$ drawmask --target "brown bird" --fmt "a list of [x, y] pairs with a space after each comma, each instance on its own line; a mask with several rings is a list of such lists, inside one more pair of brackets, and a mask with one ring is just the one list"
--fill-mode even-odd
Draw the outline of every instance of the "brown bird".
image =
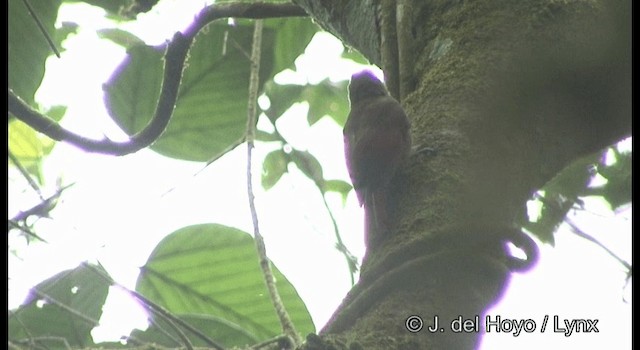
[[[410, 130], [410, 123], [399, 102], [389, 95], [383, 83], [378, 80], [370, 71], [363, 71], [352, 76], [349, 88], [349, 95], [351, 107], [344, 129], [345, 156], [348, 170], [360, 204], [365, 207], [365, 234], [367, 246], [371, 244], [370, 240], [378, 241], [388, 226], [388, 220], [386, 195], [388, 186], [400, 165], [410, 152], [411, 148]], [[370, 235], [373, 230], [375, 238]]]

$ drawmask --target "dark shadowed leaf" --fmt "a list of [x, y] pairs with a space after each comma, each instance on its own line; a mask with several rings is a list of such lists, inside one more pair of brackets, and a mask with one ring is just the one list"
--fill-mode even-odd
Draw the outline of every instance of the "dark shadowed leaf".
[[[252, 34], [253, 29], [249, 27], [213, 24], [198, 35], [190, 51], [175, 110], [166, 131], [150, 148], [159, 153], [170, 157], [195, 161], [206, 161], [220, 156], [243, 141], [246, 118], [250, 64], [248, 54], [251, 50]], [[163, 48], [153, 48], [145, 46], [137, 46], [129, 50], [129, 55], [105, 85], [105, 103], [112, 118], [130, 135], [139, 131], [147, 124], [154, 112], [161, 85]], [[262, 58], [260, 70], [261, 82], [270, 76], [273, 56], [273, 31], [265, 29], [263, 35]]]
[[33, 348], [65, 349], [65, 343], [74, 348], [83, 348], [94, 344], [90, 332], [97, 325], [102, 313], [102, 308], [107, 296], [110, 283], [96, 273], [93, 269], [99, 269], [104, 275], [109, 275], [99, 266], [88, 267], [84, 264], [74, 269], [64, 271], [42, 282], [33, 288], [24, 304], [9, 314], [9, 340], [16, 344], [30, 344], [26, 341], [32, 340], [39, 345]]
[[577, 204], [581, 204], [580, 196], [586, 195], [588, 191], [588, 186], [595, 173], [595, 166], [599, 161], [602, 153], [597, 153], [582, 158], [576, 161], [563, 170], [542, 188], [544, 195], [539, 199], [543, 204], [539, 218], [535, 221], [526, 223], [524, 227], [545, 243], [554, 244], [554, 239], [553, 235], [559, 226], [564, 220], [568, 212]]
[[[250, 235], [237, 229], [216, 224], [202, 224], [183, 228], [171, 234], [160, 242], [142, 268], [135, 290], [175, 314], [195, 314], [212, 316], [224, 321], [233, 328], [233, 332], [241, 331], [252, 339], [264, 340], [281, 333], [281, 327], [277, 318], [264, 283], [253, 241]], [[283, 302], [299, 332], [306, 334], [315, 331], [308, 310], [290, 282], [274, 267], [274, 273]]]

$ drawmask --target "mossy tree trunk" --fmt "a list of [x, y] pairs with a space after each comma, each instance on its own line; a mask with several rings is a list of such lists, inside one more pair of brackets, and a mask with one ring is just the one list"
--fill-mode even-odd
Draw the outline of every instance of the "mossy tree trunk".
[[[389, 349], [471, 349], [477, 346], [482, 332], [482, 313], [500, 298], [516, 265], [503, 246], [506, 241], [517, 243], [523, 238], [514, 226], [525, 213], [525, 202], [560, 170], [578, 158], [612, 144], [631, 134], [631, 1], [548, 0], [385, 0], [355, 1], [333, 0], [296, 0], [320, 25], [366, 56], [373, 63], [385, 68], [385, 75], [411, 120], [414, 147], [431, 151], [415, 152], [393, 182], [393, 223], [380, 244], [369, 245], [360, 280], [316, 341], [309, 342], [308, 349], [332, 345], [338, 348]], [[449, 323], [459, 317], [481, 321], [477, 331], [453, 333]], [[404, 324], [410, 315], [420, 315], [426, 323], [419, 333], [408, 332]], [[436, 315], [443, 331], [429, 332]]]

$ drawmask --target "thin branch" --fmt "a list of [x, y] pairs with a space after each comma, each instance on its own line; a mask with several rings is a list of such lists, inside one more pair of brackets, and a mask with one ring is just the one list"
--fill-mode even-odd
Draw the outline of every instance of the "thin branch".
[[48, 217], [50, 211], [55, 207], [57, 200], [63, 191], [70, 187], [74, 185], [74, 182], [61, 188], [56, 191], [56, 193], [51, 196], [35, 206], [25, 211], [20, 212], [10, 220], [16, 222], [24, 221], [30, 216], [35, 215], [41, 217]]
[[36, 23], [47, 42], [54, 53], [59, 59], [61, 56], [59, 51], [56, 47], [54, 43], [49, 34], [44, 27], [44, 26], [31, 6], [27, 0], [23, 0], [23, 2], [27, 8], [30, 14]]
[[324, 205], [330, 217], [333, 226], [334, 232], [336, 239], [336, 249], [343, 254], [346, 260], [347, 264], [349, 268], [351, 283], [352, 287], [355, 283], [355, 277], [354, 275], [357, 270], [357, 260], [344, 244], [342, 240], [338, 225], [332, 211], [329, 206], [324, 194], [320, 188], [316, 183], [316, 187], [320, 190]]
[[29, 184], [32, 189], [38, 194], [39, 198], [43, 201], [45, 200], [39, 187], [37, 183], [33, 180], [31, 176], [14, 154], [9, 150], [8, 153], [9, 158]]
[[117, 142], [107, 139], [97, 140], [88, 138], [70, 131], [60, 126], [57, 122], [33, 109], [9, 89], [8, 94], [8, 109], [11, 114], [37, 131], [57, 141], [65, 141], [87, 152], [94, 152], [120, 156], [135, 152], [150, 145], [159, 138], [166, 128], [172, 115], [175, 105], [185, 62], [190, 46], [198, 32], [208, 24], [218, 19], [233, 17], [254, 19], [261, 18], [292, 17], [308, 16], [298, 5], [286, 3], [227, 3], [211, 5], [203, 9], [196, 17], [193, 23], [183, 33], [176, 33], [168, 45], [165, 57], [164, 73], [161, 92], [154, 116], [143, 130], [132, 136], [126, 142]]
[[8, 232], [12, 229], [16, 229], [21, 231], [27, 235], [27, 242], [29, 242], [28, 236], [33, 238], [41, 241], [45, 243], [49, 243], [48, 242], [38, 235], [25, 225], [23, 225], [17, 222], [10, 220], [8, 220]]
[[[343, 254], [347, 262], [349, 268], [350, 274], [351, 284], [354, 285], [355, 283], [355, 277], [354, 275], [358, 268], [357, 264], [357, 260], [354, 256], [343, 243], [338, 225], [334, 215], [327, 202], [321, 187], [314, 180], [314, 184], [319, 191], [323, 200], [324, 205], [330, 217], [333, 227], [336, 238], [336, 248], [339, 252]], [[278, 126], [274, 123], [272, 123], [273, 129], [274, 127], [273, 135], [279, 139], [283, 144], [290, 144], [279, 131]]]
[[214, 4], [204, 8], [197, 16], [195, 21], [184, 32], [185, 36], [194, 37], [203, 27], [216, 20], [224, 18], [265, 19], [271, 18], [294, 17], [305, 17], [309, 15], [299, 6], [291, 3], [274, 3], [260, 2], [250, 3], [247, 2], [243, 3], [230, 3]]
[[276, 312], [279, 318], [284, 334], [288, 336], [296, 349], [303, 341], [298, 334], [283, 304], [277, 288], [269, 260], [266, 253], [266, 249], [263, 238], [260, 232], [257, 211], [255, 205], [255, 200], [252, 183], [252, 151], [254, 144], [256, 130], [257, 106], [257, 102], [259, 83], [259, 75], [263, 21], [258, 19], [255, 24], [251, 57], [251, 71], [249, 85], [249, 93], [247, 113], [248, 114], [246, 135], [247, 145], [247, 190], [252, 221], [254, 229], [254, 238], [259, 259], [260, 266], [262, 270], [266, 285]]
[[631, 270], [631, 265], [618, 256], [612, 251], [594, 237], [588, 234], [579, 228], [573, 221], [568, 218], [565, 218], [565, 222], [569, 225], [571, 229], [574, 234], [595, 244], [606, 252], [612, 257], [620, 263], [626, 269], [629, 274]]

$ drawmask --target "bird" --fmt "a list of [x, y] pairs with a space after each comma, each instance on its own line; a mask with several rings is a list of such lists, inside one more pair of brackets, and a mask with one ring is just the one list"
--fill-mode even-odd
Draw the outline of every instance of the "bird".
[[389, 185], [398, 169], [408, 156], [411, 150], [410, 122], [400, 103], [389, 94], [384, 84], [371, 72], [367, 70], [352, 75], [349, 87], [350, 110], [343, 131], [346, 163], [349, 174], [360, 205], [365, 207], [365, 239], [368, 247], [374, 240], [379, 242], [388, 228], [389, 220], [387, 208], [387, 193]]

